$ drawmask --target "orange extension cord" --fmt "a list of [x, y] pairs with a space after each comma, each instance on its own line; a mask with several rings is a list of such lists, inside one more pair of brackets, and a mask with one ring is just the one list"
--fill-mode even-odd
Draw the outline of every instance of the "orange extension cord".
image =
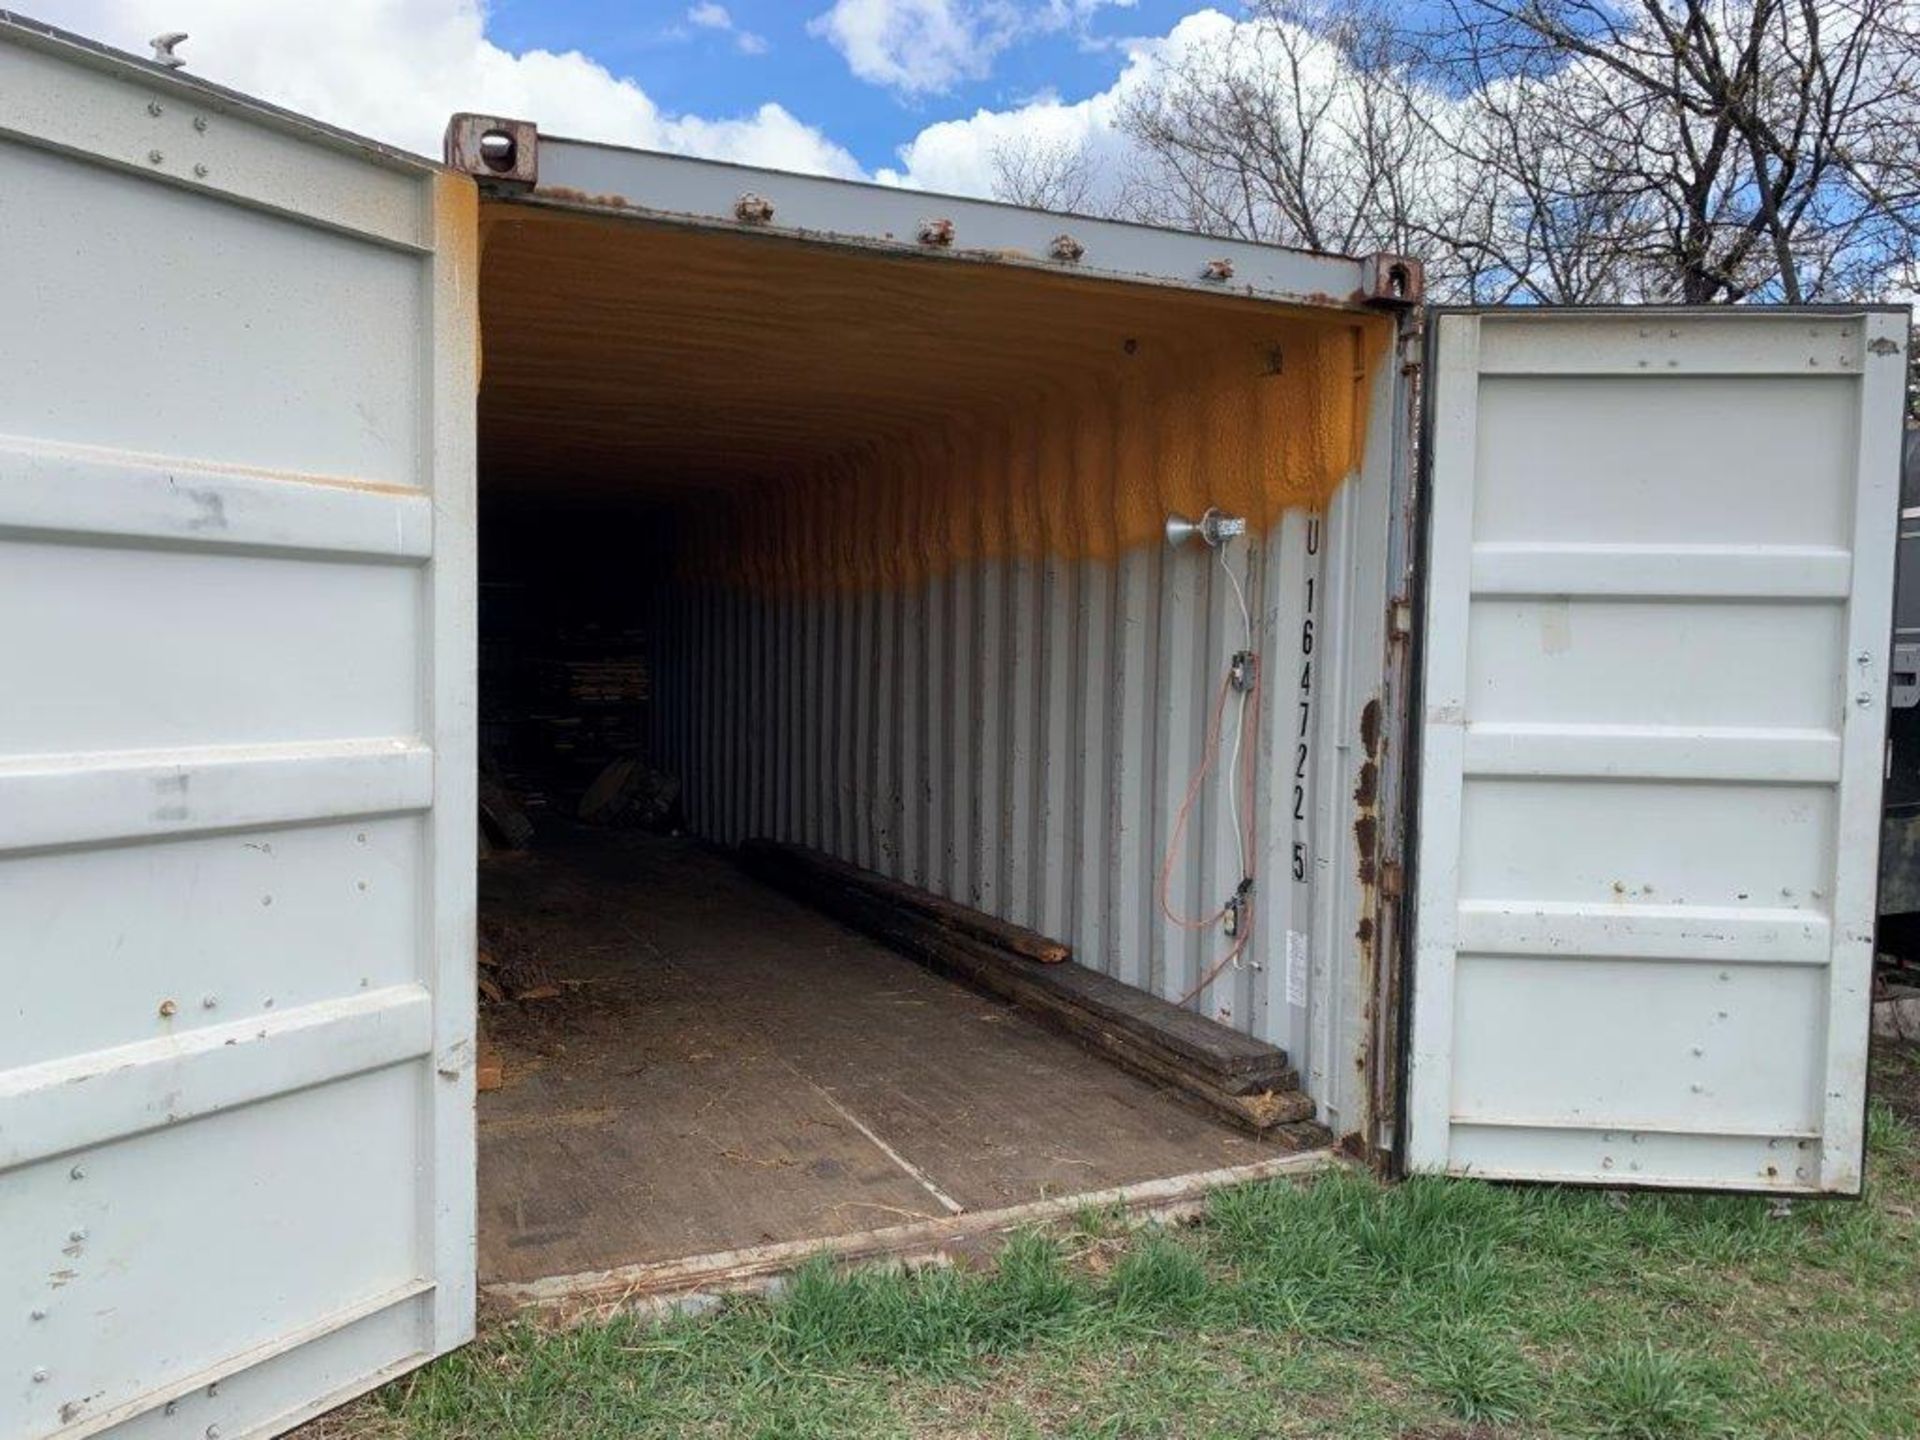
[[[1260, 701], [1262, 690], [1259, 660], [1256, 654], [1250, 660], [1250, 678], [1240, 722], [1242, 736], [1250, 723], [1257, 741], [1254, 746], [1240, 745], [1240, 774], [1228, 777], [1228, 784], [1243, 787], [1237, 839], [1244, 857], [1242, 884], [1236, 890], [1240, 912], [1232, 947], [1176, 1002], [1184, 1007], [1245, 953], [1252, 934], [1254, 910], [1252, 895], [1256, 832], [1254, 822], [1255, 772]], [[1195, 801], [1218, 760], [1227, 702], [1232, 690], [1231, 673], [1223, 677], [1213, 710], [1200, 764], [1191, 779], [1177, 813], [1162, 866], [1157, 898], [1161, 913], [1169, 923], [1189, 931], [1208, 929], [1225, 919], [1229, 901], [1205, 917], [1184, 917], [1173, 910], [1170, 894], [1172, 874]]]

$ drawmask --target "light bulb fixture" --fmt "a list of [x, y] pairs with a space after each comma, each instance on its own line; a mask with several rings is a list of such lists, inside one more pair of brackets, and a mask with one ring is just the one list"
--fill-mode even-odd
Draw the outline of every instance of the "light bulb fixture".
[[1248, 528], [1245, 518], [1227, 514], [1210, 506], [1197, 521], [1177, 513], [1169, 515], [1164, 526], [1168, 545], [1177, 548], [1197, 536], [1210, 547], [1217, 548], [1233, 537], [1243, 535]]

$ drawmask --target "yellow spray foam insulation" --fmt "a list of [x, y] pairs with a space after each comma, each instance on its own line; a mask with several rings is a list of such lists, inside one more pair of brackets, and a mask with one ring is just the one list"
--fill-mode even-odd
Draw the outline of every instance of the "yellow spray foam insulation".
[[856, 445], [826, 463], [749, 489], [721, 509], [682, 549], [682, 577], [777, 591], [859, 589], [916, 583], [977, 561], [1013, 558], [1104, 559], [1159, 541], [1169, 512], [1196, 516], [1210, 505], [1247, 517], [1257, 531], [1269, 527], [1290, 507], [1319, 507], [1362, 462], [1371, 373], [1385, 359], [1392, 332], [1386, 324], [1342, 314], [1325, 320], [1289, 319], [1271, 325], [1276, 343], [1265, 353], [1239, 345], [1206, 360], [1185, 354], [1083, 386], [983, 410], [912, 435]]
[[481, 317], [487, 352], [479, 412], [482, 456], [494, 480], [530, 493], [683, 498], [687, 508], [677, 564], [687, 576], [769, 588], [867, 587], [920, 580], [976, 561], [1017, 556], [1110, 557], [1158, 540], [1166, 514], [1218, 506], [1267, 527], [1288, 507], [1320, 505], [1361, 462], [1371, 373], [1387, 360], [1394, 322], [1368, 311], [1283, 305], [964, 255], [892, 255], [841, 245], [482, 200]]

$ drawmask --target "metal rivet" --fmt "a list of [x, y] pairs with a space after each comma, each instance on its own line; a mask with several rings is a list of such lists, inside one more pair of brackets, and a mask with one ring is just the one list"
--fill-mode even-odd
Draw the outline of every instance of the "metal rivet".
[[83, 1166], [76, 1164], [70, 1170], [70, 1179], [78, 1181], [85, 1178], [86, 1172]]
[[217, 997], [212, 995], [208, 995], [203, 997], [201, 1004], [204, 1010], [212, 1010], [217, 1008]]
[[1871, 706], [1873, 702], [1873, 697], [1871, 693], [1866, 691], [1861, 691], [1856, 695], [1855, 700], [1856, 705], [1863, 708]]
[[269, 894], [263, 896], [261, 902], [263, 906], [271, 906], [272, 902], [272, 896]]
[[32, 1378], [35, 1383], [45, 1383], [50, 1377], [49, 1371], [43, 1368], [37, 1368], [32, 1373]]
[[193, 168], [193, 172], [196, 178], [205, 178], [209, 173], [207, 165], [201, 164], [196, 164]]
[[149, 150], [148, 157], [150, 163], [157, 165], [163, 162], [163, 153], [157, 149]]
[[167, 1401], [163, 1409], [163, 1414], [167, 1416], [171, 1416], [177, 1413], [178, 1405], [178, 1401]]
[[163, 114], [163, 108], [158, 101], [149, 101], [147, 108], [149, 115], [157, 118]]
[[158, 1008], [159, 1015], [163, 1018], [170, 1018], [177, 1013], [177, 1003], [171, 998], [162, 1000]]
[[218, 1425], [209, 1425], [205, 1432], [206, 1440], [218, 1440], [220, 1433]]
[[205, 133], [208, 128], [208, 122], [204, 116], [196, 116], [193, 121], [193, 128], [198, 132]]
[[43, 1321], [47, 1316], [47, 1310], [37, 1308], [30, 1311], [30, 1320], [35, 1321]]

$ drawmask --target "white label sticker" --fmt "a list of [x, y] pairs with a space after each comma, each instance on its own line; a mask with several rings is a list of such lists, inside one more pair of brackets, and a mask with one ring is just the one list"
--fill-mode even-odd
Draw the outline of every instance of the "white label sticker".
[[1289, 1006], [1304, 1008], [1307, 1004], [1308, 940], [1304, 932], [1289, 930], [1286, 935], [1286, 998]]

